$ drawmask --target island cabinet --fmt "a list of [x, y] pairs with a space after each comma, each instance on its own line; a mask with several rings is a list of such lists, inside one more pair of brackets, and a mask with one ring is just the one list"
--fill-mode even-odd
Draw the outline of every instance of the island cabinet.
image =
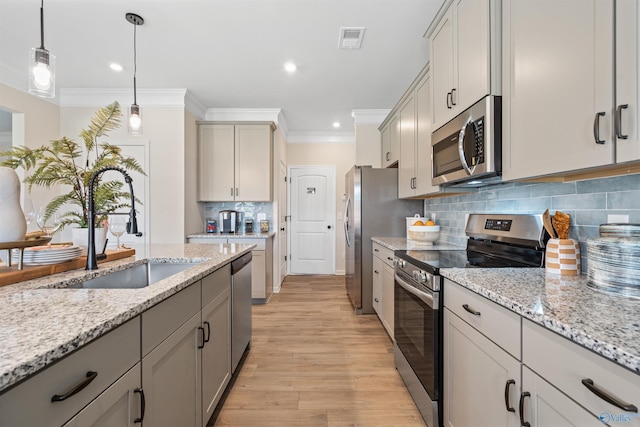
[[141, 404], [142, 396], [140, 385], [140, 317], [136, 317], [31, 377], [0, 396], [0, 427], [62, 425], [68, 422], [74, 426], [103, 425], [99, 423], [111, 420], [114, 424], [107, 425], [133, 426], [135, 420], [142, 416]]
[[373, 263], [373, 306], [381, 322], [392, 340], [394, 339], [394, 264], [393, 266], [394, 255], [393, 250], [387, 248], [375, 242], [372, 243]]
[[398, 118], [396, 114], [392, 113], [383, 123], [380, 128], [381, 138], [381, 163], [382, 167], [390, 167], [398, 163], [400, 150], [399, 147], [399, 135], [400, 131]]
[[638, 129], [640, 114], [639, 72], [638, 67], [640, 40], [638, 36], [640, 21], [640, 6], [636, 0], [625, 0], [614, 2], [591, 0], [579, 1], [535, 2], [524, 0], [503, 0], [504, 25], [503, 30], [503, 177], [508, 180], [564, 174], [578, 171], [595, 173], [591, 168], [628, 168], [628, 162], [636, 162], [640, 157], [640, 141]]
[[192, 426], [201, 427], [206, 425], [231, 377], [230, 340], [231, 304], [230, 297], [230, 267], [227, 265], [142, 314], [142, 385], [146, 399], [145, 426]]
[[448, 0], [427, 31], [430, 45], [431, 59], [433, 106], [433, 130], [437, 129], [488, 94], [499, 95], [501, 90], [500, 83], [500, 63], [501, 53], [499, 41], [501, 16], [499, 0]]
[[443, 340], [444, 374], [443, 378], [444, 426], [458, 427], [475, 425], [482, 426], [520, 426], [520, 421], [516, 412], [520, 387], [520, 317], [490, 301], [461, 287], [453, 282], [445, 279], [444, 288], [444, 315]]
[[199, 169], [198, 174], [198, 201], [272, 201], [272, 187], [273, 123], [239, 124], [208, 122], [198, 122]]

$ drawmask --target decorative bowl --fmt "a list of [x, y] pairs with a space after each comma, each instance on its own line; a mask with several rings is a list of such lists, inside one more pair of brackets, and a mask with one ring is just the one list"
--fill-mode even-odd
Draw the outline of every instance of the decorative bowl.
[[432, 245], [438, 240], [440, 233], [440, 226], [436, 225], [432, 226], [409, 226], [408, 231], [409, 239], [415, 242], [420, 245]]

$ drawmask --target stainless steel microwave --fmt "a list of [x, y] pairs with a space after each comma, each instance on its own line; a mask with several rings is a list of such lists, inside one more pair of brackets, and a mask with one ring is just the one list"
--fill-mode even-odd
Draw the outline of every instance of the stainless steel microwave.
[[432, 185], [457, 185], [478, 186], [494, 182], [500, 179], [502, 167], [501, 161], [502, 137], [501, 96], [487, 96], [437, 130], [432, 135]]

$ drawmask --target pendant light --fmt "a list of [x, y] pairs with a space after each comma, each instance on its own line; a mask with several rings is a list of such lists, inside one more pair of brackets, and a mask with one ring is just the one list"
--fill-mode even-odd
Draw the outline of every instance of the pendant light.
[[41, 43], [39, 48], [31, 48], [30, 52], [29, 69], [29, 93], [45, 98], [51, 98], [55, 97], [55, 56], [48, 51], [44, 46], [44, 17], [43, 0], [41, 0], [40, 17]]
[[129, 110], [128, 123], [128, 129], [130, 134], [135, 135], [142, 135], [142, 115], [139, 107], [137, 103], [136, 83], [137, 63], [136, 34], [137, 25], [143, 25], [144, 21], [143, 18], [136, 14], [132, 13], [127, 13], [126, 16], [127, 21], [134, 25], [134, 44], [133, 42], [134, 62], [133, 87], [134, 91], [134, 101]]

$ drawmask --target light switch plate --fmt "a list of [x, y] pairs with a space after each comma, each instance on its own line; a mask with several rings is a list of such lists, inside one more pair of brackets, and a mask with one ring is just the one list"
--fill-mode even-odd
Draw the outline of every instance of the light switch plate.
[[610, 214], [608, 215], [607, 216], [607, 222], [610, 223], [629, 223], [629, 215], [622, 215]]

